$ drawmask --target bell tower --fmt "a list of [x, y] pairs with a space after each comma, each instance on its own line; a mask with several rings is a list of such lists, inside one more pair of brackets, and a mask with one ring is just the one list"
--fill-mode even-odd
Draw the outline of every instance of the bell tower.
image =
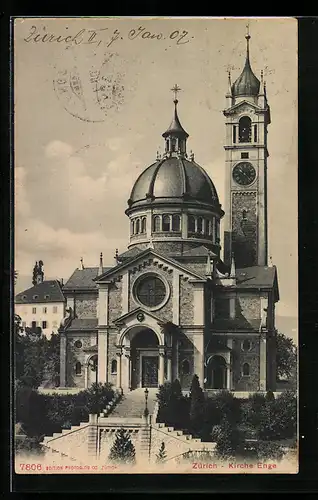
[[224, 229], [224, 261], [230, 267], [232, 254], [237, 268], [241, 268], [253, 266], [266, 266], [268, 257], [267, 240], [267, 160], [268, 156], [267, 141], [267, 128], [270, 122], [270, 110], [267, 102], [266, 87], [262, 71], [260, 81], [253, 72], [250, 63], [250, 34], [247, 30], [246, 39], [246, 59], [242, 73], [232, 85], [231, 80], [231, 73], [228, 77], [228, 90], [226, 96], [226, 108], [223, 112], [225, 117], [226, 134], [225, 147], [225, 206]]

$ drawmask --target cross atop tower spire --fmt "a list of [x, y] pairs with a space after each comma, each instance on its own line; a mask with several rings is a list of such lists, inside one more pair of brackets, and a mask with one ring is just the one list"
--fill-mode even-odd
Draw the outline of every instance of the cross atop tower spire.
[[177, 95], [179, 91], [180, 92], [182, 90], [176, 83], [173, 88], [171, 90], [174, 94], [174, 101], [176, 105], [178, 101], [177, 99]]

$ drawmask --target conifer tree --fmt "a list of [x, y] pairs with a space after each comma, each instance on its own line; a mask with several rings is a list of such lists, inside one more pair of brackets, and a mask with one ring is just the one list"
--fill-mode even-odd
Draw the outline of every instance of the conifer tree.
[[204, 416], [204, 408], [205, 400], [202, 388], [200, 386], [199, 379], [196, 373], [193, 377], [190, 390], [190, 423], [192, 431], [196, 434], [198, 434], [202, 428]]
[[125, 429], [121, 428], [116, 432], [115, 440], [109, 454], [109, 460], [113, 462], [119, 463], [134, 464], [135, 462], [135, 448], [131, 440], [128, 432]]
[[158, 453], [156, 456], [156, 462], [158, 463], [162, 463], [167, 459], [167, 455], [165, 449], [165, 444], [166, 443], [162, 442]]

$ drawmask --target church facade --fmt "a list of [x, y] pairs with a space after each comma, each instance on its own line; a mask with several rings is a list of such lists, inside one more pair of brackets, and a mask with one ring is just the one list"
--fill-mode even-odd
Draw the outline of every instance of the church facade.
[[[225, 156], [225, 202], [223, 211], [215, 186], [206, 172], [187, 151], [188, 136], [178, 117], [177, 85], [175, 89], [173, 120], [163, 136], [166, 152], [140, 174], [132, 189], [126, 213], [130, 220], [130, 233], [127, 251], [117, 255], [115, 266], [105, 268], [101, 254], [99, 267], [76, 269], [63, 288], [67, 313], [61, 324], [60, 387], [88, 387], [94, 382], [110, 382], [125, 392], [141, 387], [157, 387], [167, 381], [179, 380], [183, 389], [188, 391], [194, 374], [198, 375], [202, 387], [207, 390], [256, 391], [275, 390], [276, 374], [275, 304], [279, 299], [277, 272], [275, 266], [268, 262], [267, 235], [267, 128], [270, 123], [270, 112], [263, 75], [259, 81], [251, 69], [249, 57], [249, 38], [247, 34], [247, 55], [242, 73], [233, 84], [229, 81], [224, 113], [226, 133]], [[221, 241], [220, 222], [224, 220], [224, 242]], [[224, 246], [224, 259], [221, 258], [221, 245]]]

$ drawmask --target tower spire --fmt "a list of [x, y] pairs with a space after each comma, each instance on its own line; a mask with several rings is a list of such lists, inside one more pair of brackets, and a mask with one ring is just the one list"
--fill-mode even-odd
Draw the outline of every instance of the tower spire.
[[171, 90], [174, 94], [174, 111], [173, 118], [169, 127], [162, 135], [166, 141], [165, 156], [172, 156], [173, 154], [186, 155], [186, 141], [189, 136], [182, 126], [178, 117], [177, 104], [178, 104], [177, 93], [181, 91], [181, 88], [176, 84]]
[[232, 87], [232, 93], [234, 97], [238, 97], [243, 96], [245, 97], [250, 96], [257, 96], [259, 92], [260, 82], [253, 72], [250, 63], [250, 47], [249, 43], [251, 38], [250, 34], [249, 25], [249, 21], [246, 26], [246, 33], [245, 37], [246, 41], [246, 55], [245, 64], [242, 72], [235, 82]]
[[246, 48], [246, 59], [249, 63], [249, 42], [251, 38], [249, 28], [249, 22], [248, 20], [246, 27], [246, 35], [245, 35], [247, 47]]

